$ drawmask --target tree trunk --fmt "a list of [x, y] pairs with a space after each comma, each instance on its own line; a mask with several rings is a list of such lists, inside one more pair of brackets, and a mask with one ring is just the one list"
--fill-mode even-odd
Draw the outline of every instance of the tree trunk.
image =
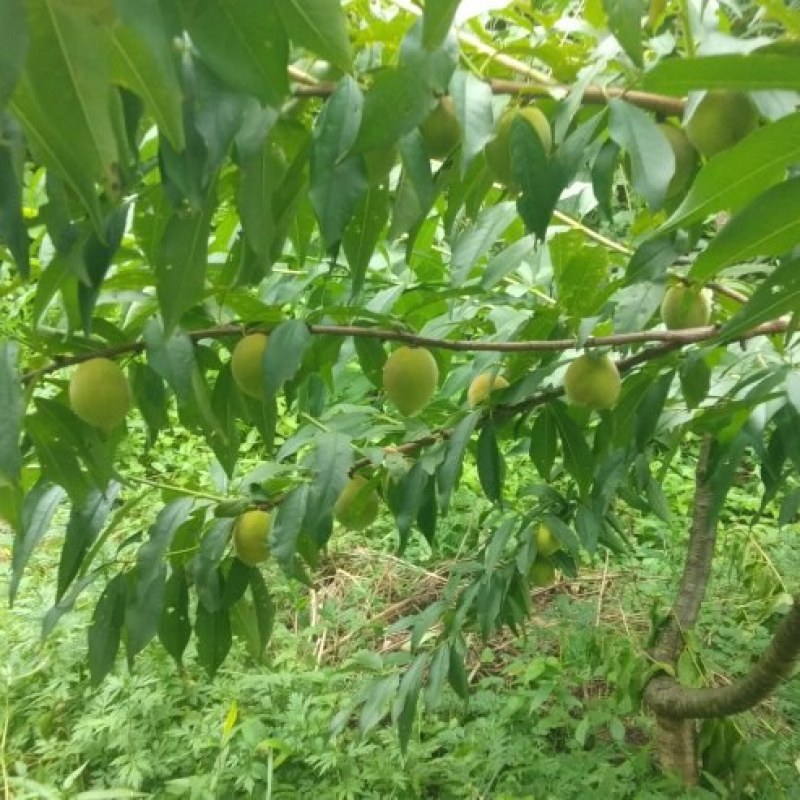
[[653, 660], [669, 669], [653, 677], [646, 688], [645, 699], [657, 718], [656, 753], [662, 769], [678, 773], [686, 786], [694, 786], [699, 782], [700, 767], [697, 749], [697, 719], [726, 716], [749, 709], [768, 696], [785, 678], [789, 677], [800, 654], [800, 595], [795, 597], [793, 607], [778, 627], [769, 646], [744, 678], [727, 687], [695, 689], [683, 687], [673, 675], [679, 657], [684, 648], [684, 635], [696, 624], [710, 576], [716, 538], [718, 512], [722, 505], [737, 458], [717, 459], [712, 469], [713, 441], [706, 435], [701, 445], [696, 472], [693, 516], [684, 570], [676, 598], [668, 619], [660, 630], [651, 653]]

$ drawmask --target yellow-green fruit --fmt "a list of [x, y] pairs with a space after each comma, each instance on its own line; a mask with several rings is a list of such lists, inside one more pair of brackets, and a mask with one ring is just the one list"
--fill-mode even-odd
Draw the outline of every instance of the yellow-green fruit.
[[750, 98], [744, 93], [719, 90], [707, 92], [695, 109], [686, 126], [686, 133], [691, 144], [704, 156], [710, 157], [734, 145], [758, 127], [759, 112]]
[[73, 373], [69, 385], [69, 400], [72, 409], [77, 416], [89, 424], [109, 432], [123, 422], [131, 406], [131, 393], [128, 381], [120, 367], [112, 360], [105, 358], [93, 358], [80, 364]]
[[555, 568], [552, 563], [544, 558], [537, 557], [531, 566], [529, 572], [529, 580], [532, 585], [538, 587], [546, 587], [552, 584], [555, 579]]
[[688, 188], [692, 181], [698, 164], [698, 154], [690, 142], [684, 131], [668, 123], [662, 123], [658, 126], [667, 139], [675, 157], [675, 171], [668, 187], [666, 196], [668, 200], [680, 195]]
[[615, 363], [608, 355], [597, 357], [583, 355], [573, 361], [565, 372], [564, 385], [567, 398], [574, 403], [595, 410], [609, 409], [615, 405], [621, 392], [621, 379]]
[[440, 98], [435, 108], [424, 121], [420, 124], [419, 129], [423, 139], [427, 153], [431, 158], [442, 159], [449, 155], [459, 144], [461, 139], [461, 129], [457, 118], [455, 114], [453, 102], [450, 97], [445, 96]]
[[387, 397], [404, 416], [413, 416], [421, 411], [428, 403], [436, 391], [438, 380], [438, 369], [435, 359], [428, 350], [422, 348], [400, 347], [387, 358], [383, 368], [383, 384]]
[[546, 117], [538, 108], [530, 106], [519, 108], [513, 108], [503, 113], [497, 125], [494, 136], [485, 147], [485, 154], [489, 168], [496, 180], [508, 187], [513, 189], [514, 185], [512, 173], [511, 148], [510, 134], [513, 122], [519, 117], [525, 119], [536, 131], [546, 153], [550, 151], [552, 144], [552, 137], [549, 123]]
[[269, 554], [268, 545], [268, 537], [272, 527], [272, 519], [270, 514], [261, 510], [251, 510], [240, 515], [236, 521], [233, 531], [233, 539], [234, 551], [237, 557], [248, 566], [253, 566], [266, 560]]
[[365, 489], [369, 482], [364, 476], [356, 475], [348, 481], [338, 498], [334, 506], [334, 518], [345, 527], [352, 530], [361, 530], [371, 525], [377, 517], [380, 505], [380, 497], [373, 488]]
[[668, 330], [676, 330], [706, 326], [710, 322], [712, 310], [712, 292], [705, 288], [677, 285], [670, 288], [666, 293], [661, 304], [661, 317]]
[[236, 345], [232, 354], [231, 363], [232, 374], [237, 385], [244, 394], [260, 400], [263, 396], [263, 356], [269, 338], [263, 333], [253, 333], [242, 338]]
[[542, 557], [547, 557], [552, 555], [556, 552], [561, 549], [561, 545], [559, 541], [553, 534], [549, 527], [545, 523], [541, 523], [536, 530], [535, 539], [537, 547], [537, 554]]
[[510, 385], [503, 376], [495, 374], [491, 372], [484, 372], [475, 377], [468, 388], [467, 397], [469, 407], [473, 408], [479, 405], [485, 401], [493, 391], [506, 388]]
[[368, 150], [363, 155], [365, 164], [366, 176], [368, 184], [372, 186], [379, 184], [387, 178], [396, 162], [398, 154], [398, 149], [394, 146], [386, 148]]

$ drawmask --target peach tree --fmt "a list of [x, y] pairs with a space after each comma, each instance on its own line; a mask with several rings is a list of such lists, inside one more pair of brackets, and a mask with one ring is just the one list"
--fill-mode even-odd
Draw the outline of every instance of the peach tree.
[[[686, 686], [677, 667], [708, 584], [719, 514], [744, 462], [758, 465], [765, 507], [778, 500], [782, 522], [794, 520], [800, 501], [785, 479], [800, 466], [800, 386], [795, 363], [795, 313], [800, 295], [800, 86], [799, 13], [783, 3], [721, 4], [696, 0], [604, 0], [594, 3], [323, 0], [0, 0], [0, 274], [5, 288], [25, 294], [24, 313], [3, 321], [0, 348], [0, 514], [14, 530], [10, 591], [12, 603], [31, 555], [45, 535], [61, 539], [54, 606], [44, 614], [45, 634], [91, 585], [100, 591], [87, 639], [91, 680], [98, 683], [114, 666], [122, 644], [129, 662], [156, 638], [179, 665], [191, 636], [200, 662], [213, 676], [231, 647], [234, 615], [258, 653], [268, 646], [274, 611], [264, 561], [271, 558], [291, 577], [308, 582], [338, 525], [364, 530], [385, 506], [395, 520], [400, 551], [415, 534], [433, 543], [467, 459], [473, 461], [490, 510], [468, 565], [453, 575], [442, 598], [415, 618], [405, 672], [383, 678], [357, 699], [365, 728], [390, 713], [405, 747], [420, 698], [430, 707], [446, 685], [467, 696], [466, 635], [522, 628], [531, 610], [530, 588], [578, 571], [581, 559], [626, 548], [625, 508], [665, 518], [669, 513], [660, 480], [677, 453], [697, 455], [696, 485], [686, 563], [671, 611], [655, 626], [641, 693], [656, 719], [658, 761], [693, 784], [699, 777], [698, 719], [717, 720], [711, 734], [724, 747], [725, 717], [756, 705], [790, 674], [800, 646], [800, 599], [785, 606], [771, 642], [744, 677], [724, 687]], [[166, 492], [155, 523], [126, 540], [116, 534], [121, 520], [135, 514], [139, 487], [121, 467], [135, 440], [141, 462], [171, 424], [201, 436], [225, 497]], [[244, 441], [256, 441], [261, 465], [245, 475], [237, 464]], [[505, 481], [508, 464], [521, 480]]]

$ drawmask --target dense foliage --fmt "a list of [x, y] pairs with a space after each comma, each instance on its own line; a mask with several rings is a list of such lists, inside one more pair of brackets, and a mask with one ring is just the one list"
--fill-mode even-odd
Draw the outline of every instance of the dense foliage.
[[[782, 524], [795, 519], [800, 493], [786, 490], [785, 475], [800, 466], [800, 395], [794, 341], [800, 235], [799, 13], [794, 4], [680, 0], [522, 3], [445, 0], [424, 4], [321, 0], [195, 2], [191, 0], [0, 0], [0, 229], [2, 269], [20, 313], [3, 320], [0, 356], [0, 514], [15, 531], [9, 591], [13, 603], [31, 556], [48, 532], [61, 542], [54, 603], [44, 616], [46, 633], [91, 584], [102, 587], [88, 632], [88, 675], [98, 685], [113, 669], [122, 645], [129, 663], [156, 637], [180, 667], [189, 639], [210, 676], [226, 661], [237, 628], [256, 654], [267, 648], [277, 609], [261, 561], [272, 558], [289, 576], [311, 584], [323, 550], [343, 527], [367, 529], [383, 504], [394, 516], [401, 553], [417, 532], [433, 545], [468, 460], [489, 503], [466, 561], [450, 576], [446, 591], [415, 620], [404, 674], [385, 677], [354, 702], [372, 726], [389, 712], [406, 748], [421, 696], [430, 706], [447, 685], [467, 696], [466, 635], [521, 630], [532, 610], [530, 589], [560, 574], [571, 577], [602, 549], [619, 555], [636, 535], [622, 521], [624, 510], [670, 518], [662, 483], [676, 456], [706, 441], [697, 481], [709, 494], [707, 514], [695, 527], [713, 527], [744, 459], [758, 463], [763, 509], [778, 498]], [[210, 466], [206, 486], [175, 473], [155, 481], [154, 446], [178, 425], [206, 442]], [[121, 536], [145, 484], [161, 490], [163, 504], [153, 523]], [[239, 459], [255, 448], [259, 463]]]

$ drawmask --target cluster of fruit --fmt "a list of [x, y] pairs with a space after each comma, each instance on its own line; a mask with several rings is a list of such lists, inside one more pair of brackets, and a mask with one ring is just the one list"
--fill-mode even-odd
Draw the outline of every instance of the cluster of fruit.
[[[757, 127], [759, 119], [758, 109], [745, 93], [718, 90], [707, 92], [694, 110], [683, 129], [669, 122], [660, 122], [658, 126], [670, 145], [675, 158], [675, 170], [665, 194], [668, 201], [683, 194], [692, 182], [699, 163], [698, 154], [708, 158], [734, 145]], [[512, 191], [517, 190], [513, 178], [511, 146], [511, 128], [516, 119], [524, 119], [537, 133], [545, 153], [549, 154], [552, 147], [552, 137], [549, 121], [541, 110], [532, 105], [508, 108], [500, 117], [496, 125], [493, 137], [487, 144], [484, 151], [488, 168], [496, 181]], [[444, 159], [455, 151], [461, 140], [461, 129], [451, 97], [443, 96], [419, 128], [427, 153], [431, 158]], [[373, 151], [366, 155], [367, 171], [374, 182], [385, 178], [395, 161], [396, 150], [383, 152]]]

